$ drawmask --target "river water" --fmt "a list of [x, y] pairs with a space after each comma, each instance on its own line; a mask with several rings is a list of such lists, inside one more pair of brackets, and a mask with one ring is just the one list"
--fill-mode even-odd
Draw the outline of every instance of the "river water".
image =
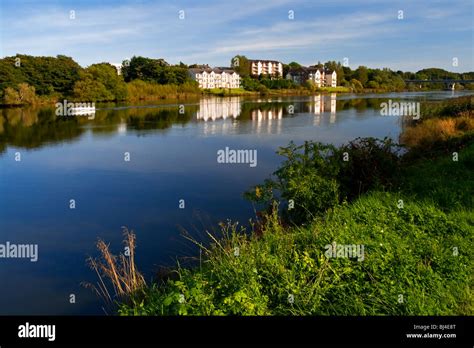
[[[5, 109], [0, 110], [0, 245], [13, 244], [37, 245], [38, 251], [36, 263], [29, 258], [0, 258], [0, 315], [17, 314], [103, 314], [101, 299], [80, 283], [87, 282], [95, 283], [97, 279], [86, 263], [87, 256], [98, 256], [95, 244], [99, 238], [111, 243], [111, 249], [116, 253], [123, 251], [121, 226], [133, 229], [137, 236], [137, 264], [149, 282], [160, 265], [172, 266], [176, 260], [196, 255], [196, 250], [181, 236], [184, 230], [199, 239], [207, 231], [218, 231], [217, 223], [228, 219], [240, 221], [244, 224], [255, 215], [253, 206], [243, 198], [243, 192], [267, 178], [280, 165], [281, 159], [275, 152], [279, 146], [311, 140], [338, 145], [358, 137], [390, 137], [397, 140], [401, 130], [401, 118], [380, 115], [381, 103], [391, 100], [415, 101], [438, 100], [459, 96], [466, 93], [448, 92], [328, 95], [268, 98], [229, 97], [130, 105], [98, 104], [94, 117], [56, 117], [54, 107]], [[217, 153], [226, 150], [256, 150], [255, 163], [219, 163]], [[76, 300], [71, 304], [71, 294]]]

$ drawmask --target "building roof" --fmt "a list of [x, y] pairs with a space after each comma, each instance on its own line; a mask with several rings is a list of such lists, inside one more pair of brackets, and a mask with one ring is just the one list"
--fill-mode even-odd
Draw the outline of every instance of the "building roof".
[[188, 71], [194, 73], [201, 73], [205, 72], [209, 73], [213, 72], [219, 74], [223, 73], [224, 72], [228, 74], [238, 73], [233, 70], [233, 69], [226, 67], [216, 67], [212, 68], [208, 67], [206, 68], [189, 68]]
[[281, 64], [281, 62], [274, 60], [258, 59], [250, 59], [247, 61], [252, 62], [268, 62]]

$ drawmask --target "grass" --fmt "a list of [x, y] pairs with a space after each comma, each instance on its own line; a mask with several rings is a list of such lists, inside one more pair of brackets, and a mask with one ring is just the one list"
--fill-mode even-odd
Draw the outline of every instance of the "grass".
[[117, 257], [110, 252], [108, 244], [101, 240], [97, 241], [97, 247], [101, 255], [100, 259], [89, 258], [88, 262], [91, 268], [97, 275], [99, 281], [95, 284], [83, 284], [85, 287], [92, 288], [105, 302], [110, 308], [114, 309], [116, 300], [126, 300], [127, 297], [143, 288], [146, 284], [144, 278], [138, 271], [135, 264], [135, 254], [136, 240], [134, 232], [124, 228], [124, 242], [127, 255], [121, 254]]
[[[473, 315], [472, 281], [474, 220], [472, 159], [474, 155], [474, 143], [462, 151], [458, 164], [447, 157], [427, 162], [412, 164], [404, 171], [402, 179], [404, 190], [397, 192], [371, 192], [350, 203], [341, 204], [305, 226], [284, 227], [275, 212], [268, 217], [259, 235], [245, 233], [234, 224], [228, 223], [222, 226], [223, 235], [209, 247], [202, 246], [205, 257], [202, 267], [193, 269], [176, 268], [177, 280], [169, 280], [134, 293], [129, 302], [121, 305], [119, 313], [123, 315], [395, 315]], [[324, 246], [332, 243], [364, 245], [365, 257], [363, 261], [347, 258], [326, 258]]]
[[474, 110], [469, 112], [464, 112], [461, 116], [457, 117], [432, 118], [416, 125], [408, 128], [404, 131], [401, 138], [401, 142], [411, 147], [420, 146], [429, 143], [433, 143], [439, 141], [445, 141], [451, 138], [461, 136], [467, 133], [474, 133]]
[[317, 92], [338, 93], [347, 93], [352, 92], [351, 88], [342, 86], [338, 86], [336, 87], [321, 87], [316, 89]]
[[207, 89], [203, 90], [204, 93], [219, 96], [231, 96], [252, 95], [258, 95], [258, 92], [254, 92], [245, 90], [242, 88], [235, 88], [231, 89], [221, 88], [215, 88], [213, 89]]

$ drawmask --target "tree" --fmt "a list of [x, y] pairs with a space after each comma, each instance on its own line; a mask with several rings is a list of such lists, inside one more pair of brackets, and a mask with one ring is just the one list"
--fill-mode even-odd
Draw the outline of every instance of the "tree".
[[351, 79], [350, 84], [351, 82], [351, 86], [354, 90], [354, 91], [358, 92], [363, 90], [363, 86], [360, 81], [359, 81], [356, 79]]
[[379, 87], [379, 83], [375, 81], [371, 80], [373, 81], [370, 81], [367, 83], [367, 87], [373, 89], [378, 89]]
[[85, 72], [82, 76], [87, 79], [88, 78], [100, 82], [107, 90], [112, 96], [112, 100], [122, 100], [126, 99], [127, 93], [127, 88], [122, 76], [117, 74], [115, 67], [108, 63], [100, 63], [98, 64], [94, 64], [88, 67]]
[[109, 91], [106, 88], [102, 83], [97, 80], [95, 80], [90, 76], [86, 76], [83, 80], [77, 81], [75, 85], [73, 90], [73, 94], [75, 98], [84, 102], [87, 101], [87, 102], [92, 101], [92, 102], [99, 101], [104, 101], [113, 100], [114, 98], [113, 94]]
[[250, 76], [250, 72], [251, 68], [250, 67], [250, 63], [246, 56], [240, 55], [235, 55], [231, 60], [231, 66], [241, 77], [245, 77]]
[[356, 70], [354, 74], [354, 79], [358, 80], [362, 85], [363, 86], [365, 86], [368, 81], [368, 69], [364, 66], [359, 66]]
[[292, 61], [294, 62], [291, 62], [287, 65], [292, 69], [296, 69], [301, 68], [301, 65], [299, 63]]
[[190, 80], [187, 73], [187, 68], [182, 64], [176, 66], [172, 66], [162, 59], [154, 59], [134, 56], [130, 61], [123, 65], [122, 73], [125, 81], [129, 82], [137, 79], [150, 82], [155, 82], [161, 84], [174, 84], [179, 85], [189, 81]]
[[27, 55], [15, 55], [17, 56], [6, 57], [0, 60], [0, 88], [3, 89], [7, 87], [15, 88], [20, 83], [27, 83], [35, 88], [37, 95], [50, 95], [56, 93], [66, 95], [71, 93], [74, 84], [80, 77], [79, 75], [82, 69], [72, 58], [61, 55], [54, 57], [35, 57]]

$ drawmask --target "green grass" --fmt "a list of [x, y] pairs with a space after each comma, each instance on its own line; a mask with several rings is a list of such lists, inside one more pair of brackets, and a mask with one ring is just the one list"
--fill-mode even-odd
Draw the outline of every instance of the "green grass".
[[[406, 166], [402, 173], [400, 189], [392, 192], [372, 191], [350, 203], [343, 203], [307, 224], [300, 226], [283, 226], [276, 214], [269, 216], [258, 234], [245, 232], [230, 223], [222, 227], [223, 235], [207, 248], [203, 246], [204, 259], [200, 267], [190, 269], [176, 268], [177, 279], [155, 284], [136, 293], [118, 309], [121, 315], [391, 315], [473, 315], [472, 276], [474, 256], [472, 250], [474, 231], [473, 180], [474, 142], [460, 152], [458, 162], [453, 162], [449, 155], [426, 161], [416, 161]], [[346, 258], [326, 258], [325, 245], [332, 243], [364, 245], [364, 261]]]
[[254, 95], [259, 93], [255, 92], [247, 91], [242, 88], [235, 88], [231, 89], [221, 88], [215, 88], [213, 89], [206, 89], [205, 88], [204, 93], [218, 96], [231, 96], [250, 95]]
[[454, 161], [452, 153], [439, 158], [425, 158], [414, 163], [405, 168], [403, 176], [405, 180], [403, 188], [405, 192], [412, 194], [414, 198], [421, 202], [427, 202], [435, 204], [445, 211], [449, 211], [465, 209], [474, 210], [474, 144], [474, 137], [470, 137], [471, 144], [458, 153], [458, 161]]
[[348, 93], [352, 91], [350, 88], [342, 86], [339, 86], [335, 87], [321, 87], [316, 89], [317, 92], [321, 92], [336, 93]]

